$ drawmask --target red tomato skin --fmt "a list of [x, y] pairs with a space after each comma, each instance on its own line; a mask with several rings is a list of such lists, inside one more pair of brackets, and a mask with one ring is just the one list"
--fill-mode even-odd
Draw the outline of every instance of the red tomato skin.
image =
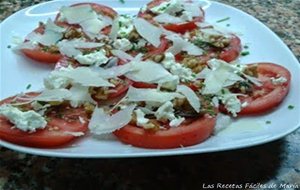
[[40, 49], [22, 49], [21, 52], [27, 57], [33, 60], [37, 61], [41, 63], [48, 64], [54, 64], [58, 62], [62, 57], [62, 55], [60, 54], [55, 54], [43, 51]]
[[274, 87], [274, 88], [271, 92], [264, 96], [251, 101], [250, 99], [249, 105], [242, 109], [239, 115], [250, 115], [261, 114], [269, 111], [273, 109], [277, 106], [284, 100], [287, 95], [289, 91], [291, 78], [291, 74], [287, 69], [282, 66], [272, 63], [267, 63], [257, 63], [258, 67], [257, 67], [259, 75], [273, 75], [274, 77], [279, 76], [285, 77], [288, 81], [282, 84], [283, 85], [278, 85]]
[[216, 122], [216, 118], [211, 118], [210, 116], [206, 116], [199, 119], [193, 121], [188, 125], [183, 124], [180, 126], [166, 130], [160, 130], [155, 132], [151, 131], [144, 130], [143, 128], [131, 125], [130, 124], [114, 132], [114, 134], [118, 139], [124, 143], [139, 147], [145, 148], [162, 149], [171, 148], [175, 148], [189, 146], [197, 144], [203, 141], [209, 137], [212, 133]]
[[178, 33], [183, 34], [188, 31], [191, 31], [197, 28], [198, 26], [194, 23], [196, 22], [186, 22], [188, 23], [178, 24], [171, 24], [163, 25], [163, 27], [167, 30], [168, 30]]
[[130, 80], [126, 78], [127, 79], [124, 79], [126, 83], [125, 87], [124, 85], [120, 86], [122, 85], [116, 87], [117, 92], [111, 93], [108, 95], [108, 99], [110, 99], [118, 97], [126, 93], [129, 88], [130, 84], [131, 86], [133, 82]]
[[[64, 131], [73, 132], [86, 132], [88, 128], [88, 122], [83, 124], [79, 122], [68, 122], [62, 119], [56, 118], [51, 118], [47, 125], [45, 129], [39, 129], [33, 133], [25, 132], [15, 128], [12, 128], [13, 124], [8, 121], [5, 117], [0, 115], [0, 139], [11, 143], [29, 147], [50, 148], [61, 146], [66, 144], [72, 141], [76, 138], [79, 138], [70, 134], [64, 133]], [[15, 97], [10, 97], [1, 101], [0, 102], [0, 106], [6, 103], [10, 103]], [[62, 130], [56, 131], [50, 131], [48, 126], [57, 126]], [[83, 110], [78, 108], [73, 110], [74, 114], [80, 114]], [[38, 93], [32, 92], [25, 95], [35, 96], [39, 94]], [[87, 121], [87, 117], [83, 115], [81, 117]]]
[[241, 41], [239, 37], [235, 36], [231, 39], [229, 46], [225, 48], [226, 49], [222, 51], [219, 56], [219, 59], [221, 59], [227, 62], [229, 62], [233, 61], [239, 57], [241, 50]]
[[165, 52], [165, 50], [167, 50], [169, 43], [168, 45], [168, 40], [166, 38], [162, 37], [161, 39], [161, 43], [157, 48], [153, 46], [147, 47], [148, 51], [147, 55], [154, 55], [159, 54]]
[[157, 88], [157, 85], [156, 84], [152, 84], [141, 82], [137, 82], [133, 81], [132, 86], [136, 88]]

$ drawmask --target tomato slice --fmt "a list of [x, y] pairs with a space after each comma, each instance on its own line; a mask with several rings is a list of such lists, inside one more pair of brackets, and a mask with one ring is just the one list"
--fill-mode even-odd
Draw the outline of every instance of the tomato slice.
[[110, 99], [120, 96], [125, 93], [126, 93], [129, 87], [132, 83], [132, 81], [126, 78], [122, 84], [120, 84], [113, 88], [114, 92], [110, 93], [109, 92], [108, 99]]
[[238, 36], [234, 36], [231, 40], [229, 46], [227, 47], [220, 53], [219, 58], [220, 59], [225, 60], [223, 61], [229, 62], [233, 61], [239, 57], [241, 50], [241, 41]]
[[148, 50], [147, 55], [153, 55], [160, 54], [165, 52], [169, 46], [168, 41], [166, 38], [162, 37], [161, 40], [161, 44], [157, 48], [151, 45], [151, 46], [146, 47]]
[[[285, 68], [279, 65], [272, 63], [258, 63], [257, 65], [258, 79], [263, 82], [261, 87], [255, 87], [255, 88], [251, 96], [245, 97], [247, 98], [242, 97], [240, 98], [242, 102], [246, 102], [249, 104], [244, 108], [243, 108], [239, 114], [240, 115], [258, 114], [263, 113], [269, 111], [280, 104], [285, 98], [289, 91], [291, 76], [290, 72]], [[282, 84], [274, 85], [271, 81], [270, 77], [276, 77], [274, 78], [283, 77], [288, 80]]]
[[194, 23], [196, 22], [186, 22], [188, 23], [178, 24], [170, 24], [164, 25], [162, 26], [166, 29], [174, 32], [183, 34], [188, 31], [191, 31], [197, 28], [198, 26]]
[[[3, 116], [0, 115], [0, 139], [16, 144], [25, 146], [34, 147], [41, 147], [46, 148], [55, 147], [67, 144], [77, 138], [79, 138], [69, 133], [76, 132], [86, 132], [88, 128], [88, 116], [83, 108], [72, 108], [68, 106], [59, 106], [59, 113], [50, 113], [46, 115], [49, 119], [48, 123], [45, 129], [39, 129], [35, 132], [31, 133], [22, 131], [16, 128], [13, 128], [13, 124]], [[11, 102], [15, 97], [11, 97], [1, 101], [0, 105]], [[39, 94], [37, 93], [27, 93], [26, 95], [34, 96]], [[83, 119], [86, 122], [82, 122]]]
[[[60, 53], [55, 53], [44, 51], [41, 46], [40, 46], [35, 49], [21, 49], [21, 51], [24, 55], [33, 60], [40, 62], [40, 63], [53, 64], [59, 61], [60, 58], [62, 57]], [[33, 32], [40, 33], [40, 34], [44, 33], [44, 27], [42, 26], [40, 26], [33, 30]], [[27, 41], [26, 39], [25, 42]]]
[[61, 58], [62, 57], [61, 54], [46, 52], [41, 49], [22, 49], [21, 51], [24, 55], [33, 60], [37, 61], [41, 63], [49, 64], [53, 64], [59, 61]]
[[[90, 5], [94, 11], [98, 13], [99, 14], [107, 16], [113, 19], [119, 14], [114, 10], [111, 8], [107, 6], [95, 3], [76, 3], [78, 4], [74, 4], [70, 6], [73, 7], [84, 5]], [[64, 27], [68, 27], [72, 26], [76, 28], [80, 28], [80, 26], [75, 24], [68, 24], [67, 22], [63, 22], [59, 21], [60, 19], [60, 14], [57, 14], [55, 19], [55, 23], [60, 26]], [[101, 33], [106, 35], [110, 33], [111, 27], [112, 26], [109, 26], [102, 29]]]
[[150, 131], [130, 124], [114, 132], [114, 134], [118, 139], [127, 144], [130, 144], [134, 146], [145, 148], [153, 148], [157, 149], [174, 148], [185, 146], [189, 146], [197, 144], [203, 141], [209, 137], [212, 133], [216, 122], [216, 118], [206, 115], [202, 117], [188, 122], [177, 127], [156, 131]]
[[[147, 4], [147, 10], [144, 12], [140, 11], [138, 14], [138, 17], [141, 17], [147, 20], [153, 21], [152, 16], [153, 18], [156, 14], [152, 13], [150, 9], [154, 7], [158, 6], [162, 3], [166, 2], [166, 0], [153, 0]], [[205, 17], [205, 13], [203, 9], [201, 8], [203, 7], [199, 7], [201, 13], [202, 14], [196, 17], [193, 17], [192, 23], [193, 22], [203, 22]], [[188, 3], [193, 1], [186, 1]], [[150, 14], [151, 16], [149, 19]], [[171, 28], [173, 28], [172, 26]], [[179, 33], [181, 33], [180, 31]], [[183, 30], [183, 27], [182, 28]]]
[[155, 88], [158, 86], [156, 84], [152, 84], [143, 82], [139, 82], [133, 81], [133, 82], [132, 86], [136, 88]]

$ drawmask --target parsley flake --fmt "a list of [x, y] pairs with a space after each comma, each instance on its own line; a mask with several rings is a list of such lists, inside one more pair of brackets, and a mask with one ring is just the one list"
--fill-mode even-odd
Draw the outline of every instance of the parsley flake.
[[218, 23], [226, 21], [230, 19], [230, 17], [226, 17], [222, 19], [215, 21]]
[[248, 51], [245, 51], [241, 52], [242, 57], [243, 56], [246, 56], [250, 54], [250, 52]]
[[119, 0], [120, 3], [124, 4], [125, 2], [125, 0]]
[[26, 90], [29, 90], [30, 89], [32, 85], [30, 84], [29, 83], [26, 87]]
[[271, 121], [266, 121], [266, 124], [271, 124]]
[[294, 106], [293, 105], [289, 105], [288, 108], [290, 110], [294, 109]]

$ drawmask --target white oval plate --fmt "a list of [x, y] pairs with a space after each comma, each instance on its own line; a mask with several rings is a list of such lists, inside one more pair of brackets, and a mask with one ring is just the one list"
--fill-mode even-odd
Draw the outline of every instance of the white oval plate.
[[[220, 3], [212, 2], [206, 2], [205, 10], [206, 8], [207, 21], [213, 22], [226, 17], [231, 18], [227, 21], [218, 24], [225, 26], [230, 23], [229, 29], [240, 33], [243, 44], [247, 44], [251, 55], [241, 58], [241, 63], [249, 63], [266, 61], [277, 63], [283, 65], [291, 71], [292, 75], [292, 81], [290, 93], [282, 104], [272, 112], [261, 116], [239, 118], [233, 122], [231, 126], [201, 144], [184, 148], [162, 150], [142, 149], [123, 144], [115, 139], [99, 139], [90, 137], [85, 137], [66, 147], [53, 149], [48, 149], [28, 148], [1, 141], [0, 145], [15, 150], [27, 153], [47, 156], [66, 157], [98, 158], [103, 157], [134, 157], [175, 155], [213, 152], [247, 147], [269, 142], [280, 138], [288, 134], [297, 129], [300, 124], [300, 91], [298, 83], [300, 80], [300, 66], [297, 60], [292, 53], [282, 41], [269, 29], [263, 24], [251, 16], [237, 9]], [[24, 90], [29, 83], [33, 87], [29, 90], [39, 90], [42, 86], [42, 79], [52, 70], [51, 66], [36, 63], [20, 55], [14, 54], [7, 46], [11, 44], [12, 37], [17, 35], [23, 37], [34, 29], [37, 25], [39, 21], [46, 21], [49, 17], [54, 18], [57, 10], [63, 5], [68, 5], [81, 1], [69, 1], [63, 0], [59, 1], [53, 1], [36, 5], [20, 11], [11, 16], [1, 23], [1, 65], [0, 69], [1, 77], [1, 86], [0, 99], [14, 95]], [[126, 0], [124, 5], [118, 1], [102, 0], [98, 2], [115, 8], [119, 13], [134, 14], [147, 2], [143, 0]], [[288, 105], [295, 105], [295, 109], [289, 110]], [[272, 122], [266, 125], [266, 121]]]

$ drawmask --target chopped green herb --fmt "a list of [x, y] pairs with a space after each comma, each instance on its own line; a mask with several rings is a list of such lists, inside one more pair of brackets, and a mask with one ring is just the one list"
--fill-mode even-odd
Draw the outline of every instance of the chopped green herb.
[[125, 0], [119, 0], [119, 3], [120, 1], [123, 5], [125, 2]]
[[249, 47], [250, 46], [244, 45], [244, 49], [248, 49]]
[[230, 19], [230, 17], [228, 17], [215, 21], [218, 23], [226, 21]]
[[294, 107], [293, 105], [289, 105], [288, 108], [289, 109], [291, 110], [295, 108]]
[[8, 45], [7, 48], [11, 48], [11, 45]]
[[30, 84], [29, 83], [26, 87], [26, 90], [30, 89], [32, 85]]
[[196, 77], [196, 74], [194, 73], [192, 73], [192, 77]]
[[245, 51], [241, 52], [242, 57], [243, 56], [246, 56], [250, 54], [250, 52], [248, 51]]
[[221, 91], [222, 94], [225, 94], [225, 90], [223, 88]]
[[148, 51], [149, 50], [145, 47], [142, 47], [138, 50], [142, 53], [147, 53]]
[[271, 121], [266, 121], [266, 124], [271, 124]]
[[226, 24], [227, 27], [231, 26], [229, 25], [231, 24]]

